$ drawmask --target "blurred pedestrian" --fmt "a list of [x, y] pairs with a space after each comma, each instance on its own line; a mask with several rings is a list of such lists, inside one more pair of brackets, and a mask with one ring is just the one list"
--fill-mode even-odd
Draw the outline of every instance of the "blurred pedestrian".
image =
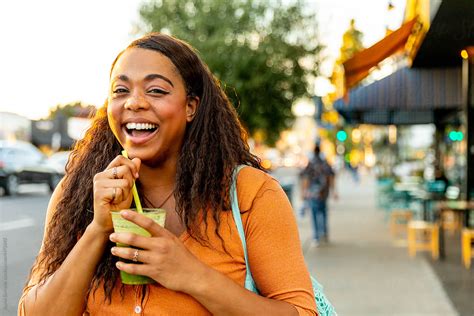
[[355, 183], [359, 183], [360, 180], [358, 168], [358, 165], [350, 163], [351, 162], [346, 162], [346, 166], [350, 173]]
[[[316, 315], [316, 305], [312, 285], [298, 238], [297, 226], [290, 203], [279, 183], [262, 170], [259, 159], [250, 153], [245, 132], [232, 105], [216, 79], [190, 45], [166, 34], [153, 33], [136, 40], [119, 54], [112, 66], [108, 99], [104, 107], [98, 110], [91, 127], [76, 146], [68, 163], [66, 176], [54, 192], [47, 211], [44, 240], [19, 304], [19, 315], [252, 315]], [[132, 185], [136, 181], [144, 207], [165, 209], [166, 220], [164, 228], [142, 214], [129, 210], [132, 203]], [[120, 216], [149, 231], [149, 237], [128, 233], [114, 232], [110, 212], [121, 209]], [[246, 239], [247, 260], [231, 208], [231, 201], [238, 201]], [[119, 271], [150, 277], [155, 283], [142, 285], [129, 285], [121, 282]], [[260, 296], [245, 287], [248, 261]], [[119, 155], [123, 147], [131, 159]], [[131, 246], [117, 248], [116, 243]]]
[[299, 217], [299, 219], [304, 219], [306, 212], [310, 210], [311, 208], [311, 203], [309, 199], [304, 199], [303, 197], [302, 204], [303, 205], [301, 205], [298, 213]]
[[443, 194], [445, 194], [448, 186], [449, 186], [449, 181], [444, 172], [444, 171], [440, 166], [436, 166], [435, 169], [434, 176], [434, 180], [439, 183], [440, 183], [440, 192], [441, 190]]
[[327, 204], [327, 200], [330, 192], [332, 192], [333, 197], [337, 200], [337, 194], [335, 190], [335, 173], [324, 158], [321, 155], [319, 144], [316, 144], [314, 150], [314, 156], [305, 169], [301, 172], [302, 182], [302, 189], [303, 199], [309, 201], [311, 208], [312, 218], [314, 231], [313, 238], [313, 244], [318, 245], [320, 241], [327, 242], [328, 240], [328, 227]]

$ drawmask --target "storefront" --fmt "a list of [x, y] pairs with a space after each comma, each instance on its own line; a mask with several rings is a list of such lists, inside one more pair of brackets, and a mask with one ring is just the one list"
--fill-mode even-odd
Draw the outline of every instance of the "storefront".
[[[453, 164], [453, 155], [462, 156], [454, 158], [454, 168], [462, 169], [460, 180], [463, 193], [467, 198], [474, 189], [474, 131], [470, 126], [474, 118], [472, 109], [474, 105], [474, 49], [468, 47], [474, 46], [474, 2], [470, 0], [445, 0], [440, 3], [436, 1], [424, 1], [424, 6], [419, 6], [420, 2], [408, 1], [407, 13], [412, 7], [411, 18], [398, 29], [371, 47], [359, 53], [344, 63], [346, 82], [346, 96], [336, 101], [334, 107], [346, 120], [349, 124], [403, 125], [422, 124], [434, 124], [436, 128], [436, 162], [445, 164], [449, 163]], [[388, 59], [394, 72], [382, 79], [361, 87], [360, 82], [372, 72], [380, 70]], [[455, 139], [449, 139], [450, 132], [457, 133]]]

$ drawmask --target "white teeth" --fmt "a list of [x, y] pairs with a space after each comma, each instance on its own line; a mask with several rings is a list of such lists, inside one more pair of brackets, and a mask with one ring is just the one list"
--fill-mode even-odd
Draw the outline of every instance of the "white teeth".
[[132, 130], [130, 129], [138, 130], [155, 129], [157, 128], [157, 125], [149, 123], [127, 123], [126, 126], [127, 129]]

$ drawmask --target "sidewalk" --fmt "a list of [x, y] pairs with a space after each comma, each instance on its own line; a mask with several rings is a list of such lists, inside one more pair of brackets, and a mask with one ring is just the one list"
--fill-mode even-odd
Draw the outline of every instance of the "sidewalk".
[[[316, 247], [311, 246], [312, 225], [309, 214], [299, 220], [300, 235], [305, 256], [310, 271], [324, 286], [325, 293], [335, 307], [339, 315], [385, 315], [418, 315], [458, 315], [431, 266], [428, 262], [429, 256], [419, 255], [412, 259], [408, 255], [406, 247], [401, 247], [394, 244], [389, 234], [388, 226], [384, 218], [384, 212], [376, 209], [375, 202], [375, 180], [369, 176], [361, 176], [361, 183], [355, 184], [348, 173], [338, 174], [337, 185], [340, 200], [329, 202], [329, 244]], [[293, 199], [295, 211], [299, 209], [301, 202], [298, 198], [298, 192], [294, 192]]]

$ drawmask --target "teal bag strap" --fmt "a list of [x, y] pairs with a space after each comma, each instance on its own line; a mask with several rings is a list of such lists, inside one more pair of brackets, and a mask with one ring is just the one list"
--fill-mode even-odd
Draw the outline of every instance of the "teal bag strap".
[[248, 262], [247, 248], [246, 244], [245, 233], [243, 227], [240, 211], [238, 204], [237, 188], [236, 185], [238, 172], [246, 165], [239, 165], [234, 169], [232, 182], [231, 187], [231, 197], [232, 211], [235, 223], [237, 227], [242, 244], [244, 253], [246, 268], [245, 288], [255, 293], [259, 293], [251, 273]]
[[[259, 293], [249, 267], [245, 234], [243, 226], [238, 203], [237, 188], [236, 181], [237, 183], [237, 176], [239, 172], [245, 165], [238, 165], [234, 170], [232, 178], [232, 182], [230, 190], [231, 203], [233, 216], [242, 244], [244, 253], [246, 268], [245, 288], [255, 293], [259, 294]], [[323, 316], [338, 316], [333, 306], [325, 296], [323, 292], [323, 287], [315, 278], [311, 276], [312, 286], [317, 307], [318, 315]]]

